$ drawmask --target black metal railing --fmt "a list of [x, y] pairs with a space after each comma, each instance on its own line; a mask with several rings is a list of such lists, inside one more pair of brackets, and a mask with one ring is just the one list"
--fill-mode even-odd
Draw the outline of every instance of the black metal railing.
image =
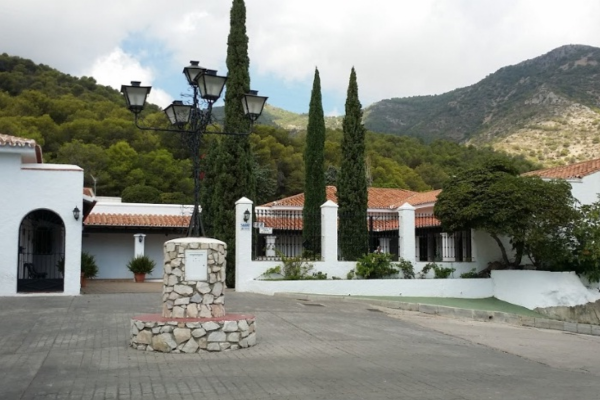
[[[297, 257], [307, 260], [321, 260], [321, 254], [320, 247], [321, 241], [320, 222], [321, 218], [320, 211], [312, 215], [303, 214], [303, 210], [273, 210], [256, 208], [255, 213], [256, 220], [253, 227], [253, 241], [254, 245], [253, 254], [253, 260], [279, 260], [283, 257]], [[308, 235], [304, 230], [304, 218], [310, 218], [318, 224]]]

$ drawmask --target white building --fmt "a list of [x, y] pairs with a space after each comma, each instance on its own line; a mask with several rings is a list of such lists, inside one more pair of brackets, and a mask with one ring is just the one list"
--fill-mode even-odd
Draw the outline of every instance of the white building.
[[83, 251], [94, 256], [99, 270], [97, 278], [102, 279], [132, 279], [133, 275], [125, 266], [134, 256], [145, 255], [155, 261], [156, 266], [152, 274], [148, 275], [146, 279], [163, 279], [163, 245], [165, 241], [186, 235], [193, 207], [189, 205], [122, 203], [119, 197], [95, 197], [96, 203], [91, 212], [84, 221], [83, 240]]
[[[33, 140], [0, 134], [0, 239], [0, 295], [5, 296], [20, 293], [43, 292], [55, 292], [69, 295], [80, 294], [80, 264], [82, 219], [91, 207], [90, 199], [82, 195], [83, 181], [83, 171], [80, 167], [72, 165], [43, 164], [41, 148]], [[64, 261], [64, 274], [60, 272], [58, 266]]]
[[526, 176], [538, 176], [545, 180], [556, 179], [564, 179], [572, 186], [572, 195], [582, 204], [590, 204], [597, 201], [600, 190], [600, 159], [595, 159], [574, 164], [534, 171], [524, 174]]

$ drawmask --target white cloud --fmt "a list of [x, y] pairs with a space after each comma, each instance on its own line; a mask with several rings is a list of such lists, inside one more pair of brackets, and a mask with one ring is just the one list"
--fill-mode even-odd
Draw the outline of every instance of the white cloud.
[[[323, 92], [344, 98], [351, 66], [356, 67], [361, 101], [365, 105], [384, 98], [439, 93], [475, 83], [501, 67], [535, 57], [562, 45], [575, 43], [600, 46], [600, 2], [592, 0], [380, 0], [369, 2], [354, 0], [246, 0], [251, 66], [268, 82], [283, 88], [288, 83], [310, 84], [315, 65], [319, 68]], [[155, 82], [180, 74], [181, 68], [193, 59], [223, 72], [225, 61], [231, 1], [197, 0], [179, 0], [176, 7], [161, 0], [123, 0], [118, 2], [62, 0], [22, 0], [0, 3], [0, 47], [3, 52], [31, 59], [74, 75], [82, 75], [122, 46], [126, 39], [141, 37], [148, 43], [135, 54], [128, 55], [139, 62], [140, 71], [150, 71]], [[170, 59], [159, 61], [170, 68], [155, 68], [154, 52]], [[117, 73], [107, 68], [97, 68], [106, 77], [94, 76], [99, 82]], [[289, 97], [298, 97], [297, 93], [290, 92]], [[268, 87], [260, 91], [268, 94]]]
[[[107, 85], [119, 90], [123, 84], [128, 84], [134, 80], [139, 81], [145, 86], [152, 86], [154, 79], [154, 73], [151, 68], [142, 66], [140, 62], [131, 55], [127, 54], [121, 49], [117, 47], [107, 55], [98, 57], [93, 64], [90, 70], [84, 71], [83, 75], [93, 76], [99, 84]], [[147, 100], [164, 108], [172, 103], [173, 99], [165, 90], [153, 87]]]

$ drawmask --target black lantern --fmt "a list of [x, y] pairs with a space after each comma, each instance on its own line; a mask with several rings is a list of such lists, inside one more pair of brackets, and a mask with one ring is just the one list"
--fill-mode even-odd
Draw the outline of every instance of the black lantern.
[[77, 206], [73, 209], [73, 215], [75, 220], [78, 220], [80, 216], [80, 211]]
[[182, 128], [190, 121], [190, 118], [192, 107], [191, 105], [186, 105], [181, 101], [173, 101], [173, 103], [167, 107], [164, 111], [172, 125]]
[[196, 80], [200, 74], [203, 74], [206, 70], [207, 69], [200, 66], [198, 61], [190, 61], [190, 66], [184, 68], [183, 72], [186, 77], [187, 80], [189, 85], [196, 86], [197, 84]]
[[122, 85], [121, 90], [126, 100], [127, 106], [134, 114], [139, 114], [143, 110], [147, 97], [151, 91], [151, 87], [147, 86], [141, 86], [141, 82], [137, 81], [132, 81], [130, 86], [128, 85]]
[[264, 106], [268, 97], [264, 96], [259, 96], [257, 90], [251, 90], [245, 94], [242, 100], [244, 113], [251, 121], [255, 121], [259, 118], [263, 111]]
[[201, 97], [211, 103], [216, 101], [220, 97], [225, 85], [227, 78], [226, 76], [218, 76], [216, 70], [210, 70], [206, 69], [202, 74], [197, 75], [196, 80], [197, 85], [199, 89]]
[[244, 212], [243, 217], [244, 222], [248, 222], [250, 218], [250, 213], [248, 209]]

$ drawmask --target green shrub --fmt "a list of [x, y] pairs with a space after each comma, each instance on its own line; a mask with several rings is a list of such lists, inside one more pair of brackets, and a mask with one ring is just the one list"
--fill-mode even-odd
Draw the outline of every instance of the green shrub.
[[151, 274], [155, 266], [155, 261], [151, 259], [147, 256], [137, 256], [128, 262], [127, 267], [132, 273], [137, 274]]
[[81, 272], [85, 278], [92, 278], [96, 277], [98, 273], [98, 268], [94, 256], [85, 252], [81, 252]]
[[287, 280], [309, 280], [313, 279], [318, 280], [327, 279], [327, 273], [318, 272], [312, 273], [313, 265], [310, 263], [305, 262], [302, 256], [292, 257], [288, 257], [279, 251], [278, 254], [284, 264], [266, 270], [263, 274], [263, 276], [267, 276], [275, 274], [284, 276], [280, 279]]
[[476, 268], [472, 268], [469, 272], [462, 273], [460, 276], [460, 278], [467, 279], [476, 278], [480, 278], [479, 274], [476, 270]]
[[411, 262], [402, 258], [401, 258], [397, 264], [397, 266], [400, 270], [402, 272], [404, 280], [405, 279], [414, 279], [415, 275], [414, 268]]
[[445, 267], [440, 266], [434, 262], [425, 265], [422, 270], [419, 274], [419, 278], [423, 279], [430, 270], [434, 270], [434, 279], [445, 279], [449, 277], [456, 269], [455, 268]]
[[62, 274], [64, 274], [65, 260], [64, 256], [62, 256], [57, 263], [56, 268], [57, 266], [58, 271]]
[[398, 273], [399, 271], [396, 266], [392, 262], [391, 255], [386, 253], [370, 253], [358, 259], [356, 270], [356, 275], [360, 276], [366, 279], [378, 279], [390, 276]]

